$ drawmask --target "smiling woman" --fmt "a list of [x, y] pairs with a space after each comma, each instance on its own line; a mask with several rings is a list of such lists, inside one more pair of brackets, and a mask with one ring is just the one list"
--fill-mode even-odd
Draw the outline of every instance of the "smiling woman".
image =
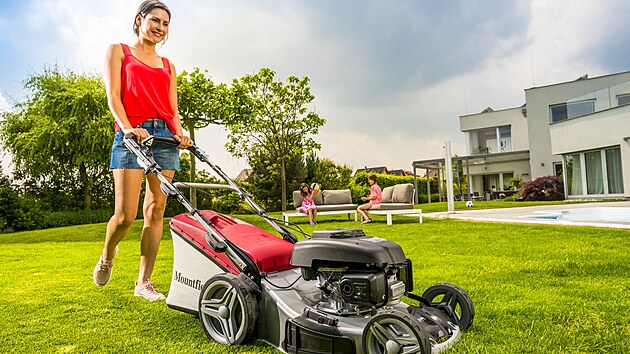
[[[177, 103], [177, 85], [175, 67], [169, 60], [156, 53], [157, 44], [165, 42], [168, 34], [171, 14], [167, 6], [158, 0], [147, 0], [140, 5], [134, 18], [133, 29], [136, 39], [132, 45], [120, 44], [111, 44], [106, 57], [105, 80], [109, 107], [115, 119], [114, 126], [116, 132], [110, 160], [110, 168], [114, 176], [115, 206], [114, 214], [108, 222], [104, 247], [100, 258], [94, 269], [93, 279], [96, 286], [105, 286], [111, 278], [113, 262], [120, 242], [127, 234], [136, 217], [144, 170], [139, 166], [135, 157], [123, 143], [123, 136], [134, 135], [139, 142], [151, 135], [174, 138], [180, 143], [178, 147], [182, 149], [192, 145], [192, 140], [183, 134]], [[144, 226], [142, 230], [140, 249], [140, 264], [134, 294], [151, 301], [165, 299], [150, 280], [155, 263], [162, 233], [166, 197], [160, 190], [160, 182], [155, 175], [147, 175], [145, 196], [143, 206]], [[179, 168], [179, 152], [175, 146], [159, 146], [151, 147], [154, 159], [162, 169], [163, 175], [170, 179]]]

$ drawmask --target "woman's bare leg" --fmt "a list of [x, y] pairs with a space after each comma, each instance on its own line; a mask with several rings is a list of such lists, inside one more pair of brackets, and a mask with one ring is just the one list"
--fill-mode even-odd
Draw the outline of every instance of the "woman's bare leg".
[[115, 197], [115, 207], [114, 214], [110, 219], [107, 225], [105, 242], [103, 252], [104, 258], [109, 260], [113, 259], [116, 246], [125, 237], [137, 214], [138, 204], [143, 176], [143, 170], [137, 169], [113, 169]]
[[[167, 199], [160, 189], [160, 182], [156, 175], [150, 174], [147, 177], [145, 197], [143, 205], [144, 224], [141, 239], [141, 252], [139, 272], [137, 282], [138, 284], [142, 284], [148, 281], [153, 271], [163, 231], [163, 218]], [[174, 174], [174, 170], [165, 170], [161, 173], [171, 181]]]

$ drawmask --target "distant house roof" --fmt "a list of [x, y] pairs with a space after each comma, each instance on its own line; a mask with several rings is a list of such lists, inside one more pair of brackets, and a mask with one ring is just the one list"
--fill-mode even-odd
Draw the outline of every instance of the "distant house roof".
[[366, 165], [366, 167], [359, 169], [356, 170], [355, 173], [356, 174], [360, 172], [372, 173], [379, 174], [388, 174], [388, 171], [386, 167], [385, 166], [377, 167], [367, 167]]
[[357, 173], [362, 172], [372, 173], [379, 174], [384, 174], [400, 176], [413, 176], [413, 172], [408, 170], [401, 169], [397, 169], [389, 170], [386, 166], [374, 167], [367, 167], [366, 165], [366, 167], [359, 169], [356, 170], [354, 174], [356, 175]]
[[406, 175], [406, 171], [402, 169], [397, 169], [393, 170], [389, 170], [387, 174], [399, 176], [404, 176]]
[[245, 168], [233, 179], [236, 181], [243, 181], [247, 180], [248, 177], [252, 175], [253, 171], [253, 170], [249, 168]]

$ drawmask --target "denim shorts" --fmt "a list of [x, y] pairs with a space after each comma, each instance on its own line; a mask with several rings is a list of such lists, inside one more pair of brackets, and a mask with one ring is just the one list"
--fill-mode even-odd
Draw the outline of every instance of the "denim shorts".
[[[115, 135], [110, 161], [110, 169], [144, 169], [137, 162], [137, 157], [124, 145], [123, 140], [124, 133], [120, 129]], [[153, 157], [160, 167], [164, 170], [179, 170], [180, 166], [179, 155], [179, 150], [177, 147], [156, 143], [149, 148], [153, 152]], [[134, 128], [143, 128], [147, 130], [150, 135], [162, 137], [173, 137], [174, 135], [169, 129], [165, 121], [158, 119], [150, 119], [139, 125]]]

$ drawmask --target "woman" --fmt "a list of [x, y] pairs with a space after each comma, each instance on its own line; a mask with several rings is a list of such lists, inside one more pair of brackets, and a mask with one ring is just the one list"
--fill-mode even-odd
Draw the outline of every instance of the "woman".
[[[171, 17], [170, 11], [165, 4], [157, 0], [148, 0], [141, 4], [134, 19], [133, 30], [137, 38], [133, 45], [117, 44], [110, 45], [106, 56], [105, 79], [109, 106], [115, 120], [114, 127], [116, 131], [110, 164], [114, 179], [115, 199], [115, 211], [107, 225], [105, 242], [102, 254], [94, 270], [93, 277], [96, 285], [105, 286], [111, 277], [113, 261], [118, 249], [117, 245], [125, 236], [136, 217], [144, 170], [136, 163], [136, 158], [123, 144], [122, 139], [125, 134], [133, 133], [139, 142], [151, 135], [172, 137], [180, 143], [178, 148], [158, 145], [153, 148], [153, 156], [167, 178], [171, 179], [179, 166], [179, 150], [192, 145], [191, 139], [183, 135], [181, 122], [178, 115], [176, 77], [175, 67], [165, 58], [158, 56], [155, 46], [166, 41]], [[165, 299], [150, 280], [153, 270], [163, 229], [163, 220], [166, 198], [160, 189], [160, 182], [155, 175], [149, 173], [146, 177], [146, 188], [143, 206], [144, 225], [141, 236], [141, 253], [138, 277], [136, 281], [134, 294], [151, 301]]]

